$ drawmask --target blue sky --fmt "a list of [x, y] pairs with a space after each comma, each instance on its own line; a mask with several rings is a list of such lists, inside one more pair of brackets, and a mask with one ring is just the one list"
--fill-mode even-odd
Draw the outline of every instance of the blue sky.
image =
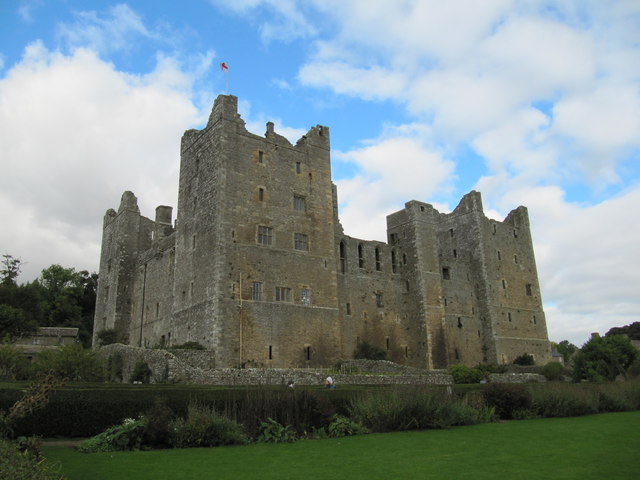
[[482, 192], [486, 215], [499, 220], [519, 204], [528, 206], [550, 338], [582, 344], [592, 333], [640, 320], [640, 223], [637, 219], [640, 201], [640, 1], [531, 0], [439, 1], [434, 0], [358, 1], [234, 0], [146, 1], [6, 0], [0, 3], [0, 213], [4, 227], [0, 232], [0, 249], [25, 260], [22, 281], [30, 280], [52, 262], [81, 269], [97, 270], [103, 211], [116, 206], [124, 189], [137, 194], [143, 215], [152, 216], [156, 204], [176, 205], [180, 137], [184, 130], [204, 125], [215, 96], [225, 92], [225, 77], [218, 64], [229, 63], [229, 92], [239, 97], [240, 110], [249, 130], [262, 135], [267, 121], [275, 121], [277, 131], [294, 141], [316, 123], [331, 127], [333, 176], [338, 188], [341, 220], [348, 234], [365, 239], [385, 239], [385, 217], [412, 199], [430, 202], [442, 211], [450, 211], [471, 188]]

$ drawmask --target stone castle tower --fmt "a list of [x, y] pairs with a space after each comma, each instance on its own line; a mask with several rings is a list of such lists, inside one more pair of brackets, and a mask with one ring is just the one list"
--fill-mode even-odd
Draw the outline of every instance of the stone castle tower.
[[155, 221], [141, 216], [134, 193], [124, 192], [118, 212], [110, 209], [105, 214], [94, 330], [115, 329], [124, 343], [141, 346], [174, 345], [196, 341], [214, 352], [216, 367], [256, 366], [275, 367], [329, 366], [342, 358], [350, 358], [359, 342], [366, 341], [387, 351], [389, 360], [423, 368], [445, 368], [451, 364], [510, 363], [522, 353], [531, 353], [539, 364], [551, 359], [526, 208], [518, 207], [502, 223], [484, 217], [480, 193], [469, 192], [451, 214], [440, 213], [428, 204], [410, 200], [403, 209], [387, 217], [388, 243], [346, 237], [338, 218], [337, 194], [331, 178], [329, 128], [314, 126], [294, 145], [276, 133], [270, 121], [263, 137], [249, 133], [237, 112], [237, 97], [218, 96], [205, 129], [186, 131], [182, 139], [178, 213], [173, 227], [171, 207], [157, 206]]

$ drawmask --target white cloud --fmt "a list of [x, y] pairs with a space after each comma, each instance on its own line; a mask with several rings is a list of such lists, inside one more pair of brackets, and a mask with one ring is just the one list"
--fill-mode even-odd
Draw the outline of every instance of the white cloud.
[[[146, 75], [131, 75], [120, 72], [88, 50], [78, 49], [69, 55], [49, 51], [40, 42], [27, 47], [21, 61], [9, 70], [0, 82], [0, 156], [3, 160], [2, 191], [3, 222], [13, 226], [0, 231], [2, 249], [28, 262], [24, 276], [32, 278], [42, 269], [59, 258], [77, 268], [95, 268], [103, 214], [107, 208], [117, 208], [122, 191], [130, 190], [138, 194], [142, 214], [152, 217], [158, 204], [176, 205], [177, 175], [179, 160], [179, 139], [184, 129], [202, 123], [208, 112], [199, 112], [190, 101], [191, 73], [183, 71], [174, 59], [160, 58], [155, 70]], [[47, 254], [47, 264], [40, 264], [38, 249]]]
[[334, 159], [352, 164], [358, 169], [355, 177], [336, 181], [340, 206], [340, 217], [347, 234], [368, 239], [386, 240], [386, 215], [403, 208], [405, 202], [414, 199], [423, 200], [449, 189], [453, 180], [454, 165], [441, 150], [425, 140], [431, 136], [424, 125], [414, 124], [389, 129], [379, 138], [368, 141], [364, 147], [345, 152], [333, 152]]

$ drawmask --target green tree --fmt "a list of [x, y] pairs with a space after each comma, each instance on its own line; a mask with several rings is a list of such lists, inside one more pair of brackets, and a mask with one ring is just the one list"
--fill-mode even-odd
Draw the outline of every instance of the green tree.
[[634, 322], [634, 323], [627, 325], [623, 327], [614, 327], [609, 330], [604, 336], [615, 335], [623, 335], [621, 334], [627, 335], [630, 339], [635, 340], [640, 340], [640, 322]]
[[621, 335], [610, 335], [603, 337], [595, 336], [589, 340], [575, 356], [573, 377], [575, 381], [587, 380], [592, 381], [612, 381], [619, 375], [626, 376], [627, 370], [638, 356], [638, 351], [631, 343], [628, 337]]
[[552, 347], [556, 349], [556, 351], [562, 355], [566, 366], [569, 363], [572, 356], [578, 349], [578, 347], [567, 340], [564, 340], [558, 343], [552, 342]]
[[3, 266], [0, 270], [0, 283], [4, 285], [18, 285], [16, 280], [20, 272], [22, 261], [18, 258], [16, 258], [11, 255], [5, 253], [2, 257], [3, 259], [0, 263]]
[[104, 363], [93, 350], [84, 349], [79, 343], [65, 345], [59, 348], [45, 350], [39, 353], [34, 363], [34, 370], [41, 373], [52, 372], [61, 378], [66, 378], [72, 381], [101, 381], [104, 376]]

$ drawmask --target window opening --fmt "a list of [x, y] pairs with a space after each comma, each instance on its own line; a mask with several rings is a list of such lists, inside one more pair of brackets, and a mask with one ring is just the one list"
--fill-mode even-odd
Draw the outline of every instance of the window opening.
[[261, 282], [253, 282], [252, 285], [252, 300], [256, 301], [260, 301], [262, 300], [263, 290], [263, 283]]
[[301, 302], [302, 304], [307, 306], [311, 305], [311, 290], [307, 288], [302, 288], [301, 291]]
[[378, 307], [383, 307], [383, 294], [381, 293], [375, 293], [375, 299], [377, 308]]
[[351, 307], [350, 303], [346, 303], [346, 315], [351, 315]]
[[532, 284], [526, 284], [526, 295], [528, 296], [532, 296]]
[[449, 267], [443, 267], [442, 269], [442, 273], [443, 279], [448, 280], [450, 279], [450, 271]]
[[294, 236], [294, 248], [297, 250], [303, 251], [307, 251], [309, 250], [308, 245], [308, 235], [299, 233], [295, 233]]
[[364, 245], [360, 244], [358, 246], [358, 262], [359, 268], [364, 268], [364, 257], [363, 246]]
[[390, 338], [388, 337], [387, 336], [385, 340], [386, 346], [386, 350], [390, 350]]
[[293, 204], [294, 210], [302, 212], [306, 211], [306, 201], [305, 197], [296, 195], [294, 195], [293, 200]]
[[264, 162], [264, 151], [260, 150], [258, 152], [258, 163], [263, 164]]
[[346, 250], [345, 246], [344, 241], [341, 241], [340, 244], [339, 248], [340, 260], [340, 272], [344, 274], [345, 272], [346, 274]]
[[264, 201], [264, 192], [265, 192], [264, 188], [259, 188], [258, 193], [258, 197], [259, 201]]
[[264, 245], [272, 245], [273, 231], [272, 227], [262, 226], [258, 226], [258, 243]]
[[461, 321], [461, 317], [457, 317], [457, 326], [460, 330], [463, 326]]
[[375, 250], [375, 257], [376, 269], [377, 271], [381, 271], [380, 252], [378, 247], [376, 247]]
[[305, 349], [305, 357], [307, 361], [310, 361], [311, 359], [311, 346], [306, 346]]
[[395, 250], [392, 250], [391, 253], [392, 272], [393, 273], [397, 273], [397, 265], [396, 254]]
[[299, 174], [301, 173], [301, 162], [296, 162], [295, 169], [296, 173]]
[[275, 292], [275, 301], [278, 302], [291, 302], [291, 288], [287, 287], [276, 287]]
[[271, 360], [273, 359], [273, 349], [272, 345], [269, 345], [268, 350], [268, 359]]

